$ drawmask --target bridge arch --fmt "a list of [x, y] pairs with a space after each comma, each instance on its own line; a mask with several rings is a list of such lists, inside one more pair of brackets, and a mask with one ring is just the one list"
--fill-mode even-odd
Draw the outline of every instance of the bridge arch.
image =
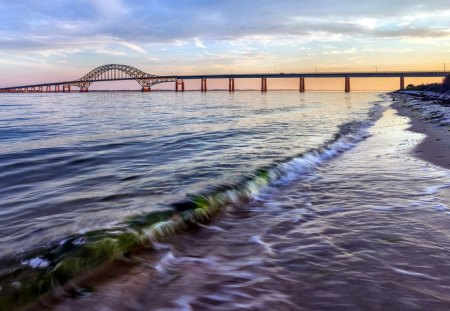
[[70, 84], [79, 87], [81, 92], [87, 92], [90, 85], [96, 81], [107, 81], [122, 80], [125, 78], [134, 78], [141, 86], [143, 91], [149, 91], [150, 87], [156, 84], [166, 82], [176, 82], [177, 78], [175, 77], [160, 77], [156, 75], [146, 73], [138, 69], [131, 66], [116, 64], [108, 64], [97, 67]]

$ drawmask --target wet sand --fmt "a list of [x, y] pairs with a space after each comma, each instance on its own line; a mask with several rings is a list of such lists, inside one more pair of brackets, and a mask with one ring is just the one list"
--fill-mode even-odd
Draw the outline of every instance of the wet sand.
[[413, 154], [418, 157], [435, 165], [448, 169], [450, 169], [450, 129], [436, 124], [431, 123], [423, 119], [419, 113], [405, 106], [403, 101], [407, 101], [409, 96], [395, 95], [398, 101], [392, 105], [397, 110], [399, 115], [409, 117], [411, 125], [409, 130], [426, 135], [422, 142], [414, 149]]
[[418, 121], [411, 121], [405, 117], [407, 110], [388, 109], [371, 130], [371, 136], [353, 149], [319, 167], [316, 172], [306, 173], [300, 181], [285, 187], [269, 189], [255, 200], [236, 209], [231, 209], [215, 218], [211, 225], [168, 240], [152, 252], [139, 254], [132, 259], [134, 263], [126, 269], [118, 269], [125, 264], [119, 262], [111, 266], [99, 277], [95, 275], [78, 287], [78, 295], [60, 291], [60, 299], [46, 300], [32, 310], [244, 310], [448, 310], [450, 306], [450, 278], [447, 273], [450, 263], [447, 255], [450, 248], [450, 234], [448, 230], [448, 215], [450, 180], [446, 170], [423, 161], [425, 152], [416, 152], [425, 141], [424, 136], [410, 131], [429, 134], [433, 138], [430, 143], [435, 152], [445, 155], [439, 136], [444, 134]]

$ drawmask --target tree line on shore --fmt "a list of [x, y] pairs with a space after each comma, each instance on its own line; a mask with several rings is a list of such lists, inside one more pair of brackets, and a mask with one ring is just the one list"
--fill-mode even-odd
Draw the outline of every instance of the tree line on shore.
[[409, 84], [406, 88], [406, 90], [415, 91], [426, 91], [442, 93], [450, 93], [450, 74], [449, 74], [444, 77], [442, 83], [437, 83], [425, 84], [417, 85]]

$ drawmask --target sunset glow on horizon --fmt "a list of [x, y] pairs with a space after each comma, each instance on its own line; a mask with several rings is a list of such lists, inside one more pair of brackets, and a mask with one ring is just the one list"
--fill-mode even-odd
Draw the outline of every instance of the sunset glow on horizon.
[[[319, 0], [314, 2], [289, 0], [285, 1], [190, 1], [176, 0], [162, 1], [84, 0], [36, 1], [31, 0], [19, 2], [0, 1], [0, 10], [3, 14], [0, 23], [0, 87], [28, 84], [75, 80], [95, 67], [105, 64], [126, 64], [156, 75], [235, 73], [314, 72], [421, 70], [443, 71], [446, 66], [450, 71], [450, 1], [378, 1], [372, 2]], [[395, 89], [398, 85], [398, 80], [370, 79], [353, 79], [352, 84], [354, 90]], [[136, 82], [94, 83], [91, 89], [140, 89]], [[324, 87], [312, 79], [308, 79], [307, 89], [342, 89], [340, 79], [329, 79]], [[295, 89], [298, 82], [294, 78], [269, 81], [269, 88]], [[409, 79], [406, 83], [436, 82], [441, 79]], [[257, 81], [241, 81], [237, 88], [251, 88]], [[225, 81], [208, 81], [210, 88], [221, 88]], [[192, 80], [190, 88], [198, 88]]]

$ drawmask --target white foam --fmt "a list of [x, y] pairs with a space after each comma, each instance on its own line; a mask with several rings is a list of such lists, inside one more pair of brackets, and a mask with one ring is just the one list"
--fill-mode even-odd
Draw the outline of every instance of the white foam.
[[440, 185], [430, 186], [426, 188], [425, 193], [426, 195], [430, 195], [437, 194], [441, 189], [450, 188], [450, 184], [443, 184], [445, 185]]
[[449, 208], [444, 204], [440, 203], [435, 205], [434, 204], [433, 209], [440, 211], [445, 211]]
[[389, 206], [380, 206], [372, 208], [376, 211], [381, 211], [385, 212], [394, 210], [397, 207]]
[[440, 280], [440, 278], [431, 276], [426, 274], [413, 271], [406, 270], [398, 268], [392, 267], [391, 268], [392, 270], [398, 273], [406, 275], [424, 279], [433, 280]]
[[[283, 173], [275, 183], [278, 185], [288, 184], [299, 179], [301, 175], [313, 172], [321, 164], [325, 161], [331, 159], [352, 148], [359, 142], [370, 136], [367, 131], [368, 128], [373, 125], [374, 120], [370, 120], [365, 123], [356, 133], [348, 134], [341, 137], [336, 141], [321, 150], [316, 150], [308, 152], [300, 157], [295, 158], [285, 163], [282, 164], [277, 168]], [[380, 110], [377, 116], [381, 116], [381, 110]]]
[[218, 226], [212, 225], [206, 225], [199, 223], [198, 225], [203, 228], [214, 231], [219, 232], [225, 232], [227, 231], [222, 228]]
[[229, 284], [225, 285], [226, 287], [233, 288], [243, 288], [252, 286], [256, 284], [266, 282], [264, 281], [271, 280], [269, 279], [271, 278], [263, 276], [265, 277], [258, 277], [250, 280], [246, 282], [242, 282], [234, 284]]
[[41, 269], [46, 268], [50, 265], [50, 262], [47, 260], [38, 257], [27, 260], [25, 260], [21, 261], [21, 264], [29, 266], [34, 269], [39, 268]]
[[235, 290], [229, 290], [228, 293], [232, 295], [237, 297], [250, 299], [254, 297], [250, 295], [241, 291]]
[[191, 311], [193, 310], [191, 306], [190, 305], [193, 300], [195, 300], [195, 297], [187, 295], [183, 295], [174, 300], [174, 302], [176, 306], [175, 308], [161, 308], [156, 310], [163, 311]]
[[267, 252], [273, 254], [274, 252], [270, 245], [266, 243], [258, 236], [252, 236], [249, 240], [257, 244], [262, 245]]
[[155, 267], [155, 270], [159, 272], [160, 273], [164, 274], [173, 263], [174, 262], [176, 262], [176, 259], [173, 254], [172, 251], [169, 251], [159, 262]]
[[153, 246], [154, 249], [159, 251], [160, 250], [169, 250], [171, 246], [169, 244], [158, 242], [153, 242], [152, 246]]
[[424, 203], [420, 201], [416, 201], [418, 202], [412, 202], [408, 205], [411, 207], [419, 207], [423, 205]]
[[164, 275], [168, 271], [172, 271], [176, 269], [176, 267], [183, 264], [198, 263], [205, 265], [211, 266], [215, 265], [215, 259], [210, 257], [203, 258], [191, 257], [182, 257], [178, 258], [174, 255], [172, 251], [170, 251], [164, 255], [164, 256], [158, 263], [155, 267], [155, 270]]

